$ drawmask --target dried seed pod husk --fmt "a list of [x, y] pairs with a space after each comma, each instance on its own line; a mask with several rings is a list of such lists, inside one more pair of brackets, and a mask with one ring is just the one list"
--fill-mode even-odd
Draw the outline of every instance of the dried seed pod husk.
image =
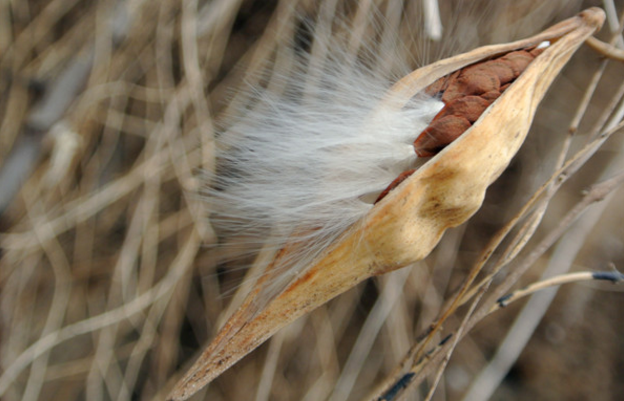
[[[540, 54], [502, 95], [495, 100], [465, 133], [401, 183], [371, 209], [365, 218], [341, 236], [337, 242], [316, 258], [312, 264], [298, 275], [260, 311], [255, 311], [255, 300], [271, 278], [271, 264], [265, 276], [257, 282], [245, 302], [226, 324], [188, 372], [176, 385], [168, 399], [185, 400], [266, 340], [282, 327], [368, 278], [406, 266], [427, 256], [435, 246], [446, 229], [463, 223], [475, 213], [481, 205], [487, 188], [503, 171], [524, 141], [537, 107], [549, 86], [577, 48], [602, 25], [604, 14], [601, 9], [591, 8], [531, 38], [507, 44], [483, 47], [424, 67], [403, 78], [390, 89], [388, 99], [379, 108], [402, 108], [415, 96], [437, 80], [469, 65], [516, 50], [534, 47], [546, 40], [552, 44]], [[276, 261], [290, 251], [288, 246], [275, 255]], [[250, 318], [249, 309], [254, 311]]]

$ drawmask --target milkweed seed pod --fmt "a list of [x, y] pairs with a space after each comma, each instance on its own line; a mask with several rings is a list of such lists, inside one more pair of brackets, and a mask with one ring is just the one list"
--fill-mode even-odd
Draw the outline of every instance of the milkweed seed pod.
[[517, 79], [533, 60], [544, 49], [534, 49], [530, 51], [524, 50], [514, 51], [499, 57], [472, 65], [454, 73], [450, 76], [441, 78], [425, 89], [426, 93], [433, 96], [440, 96], [445, 106], [434, 118], [427, 128], [414, 140], [414, 145], [417, 155], [423, 157], [432, 156], [453, 141], [469, 128], [494, 101]]
[[[294, 229], [292, 239], [273, 254], [263, 275], [255, 284], [247, 298], [169, 396], [172, 401], [186, 399], [258, 346], [284, 326], [367, 278], [397, 269], [426, 257], [446, 229], [461, 224], [476, 212], [482, 203], [486, 189], [504, 170], [521, 145], [527, 133], [537, 106], [555, 77], [577, 48], [602, 25], [604, 13], [593, 7], [526, 40], [484, 47], [420, 68], [401, 79], [386, 92], [359, 127], [366, 134], [385, 125], [388, 117], [409, 109], [415, 97], [428, 90], [440, 94], [443, 104], [432, 116], [439, 115], [430, 125], [410, 130], [410, 146], [421, 132], [432, 131], [450, 115], [465, 120], [452, 136], [460, 136], [412, 174], [403, 174], [402, 181], [371, 207], [365, 215], [337, 234], [324, 238], [325, 245], [312, 254], [302, 253], [307, 241], [314, 239], [315, 228], [311, 226]], [[288, 279], [276, 287], [272, 282], [293, 259], [305, 254], [306, 265], [289, 272]], [[478, 83], [474, 77], [480, 69], [487, 79], [499, 81], [492, 87]], [[545, 41], [548, 45], [536, 57], [530, 52]], [[440, 79], [448, 79], [448, 85], [438, 85]], [[517, 54], [526, 62], [514, 60]]]

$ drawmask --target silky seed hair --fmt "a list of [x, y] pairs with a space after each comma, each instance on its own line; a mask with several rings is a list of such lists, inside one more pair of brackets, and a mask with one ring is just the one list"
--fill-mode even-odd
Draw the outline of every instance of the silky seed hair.
[[[266, 298], [276, 294], [343, 233], [363, 218], [373, 206], [379, 194], [400, 174], [418, 164], [412, 143], [444, 105], [438, 97], [418, 93], [405, 107], [392, 107], [393, 99], [387, 97], [387, 91], [396, 81], [417, 67], [476, 45], [480, 32], [463, 28], [463, 36], [449, 41], [447, 36], [459, 27], [454, 26], [439, 35], [444, 45], [436, 46], [434, 30], [416, 32], [403, 19], [424, 17], [421, 10], [392, 7], [382, 10], [371, 8], [365, 28], [353, 32], [348, 22], [336, 16], [330, 24], [319, 15], [296, 14], [291, 26], [291, 40], [279, 42], [263, 69], [246, 78], [246, 83], [231, 102], [220, 130], [216, 135], [217, 167], [213, 173], [207, 173], [206, 202], [211, 224], [219, 238], [219, 248], [225, 260], [233, 253], [247, 265], [262, 248], [275, 253], [289, 244], [289, 249], [273, 267], [281, 273], [273, 278]], [[469, 4], [458, 2], [464, 16], [472, 10]], [[460, 21], [463, 26], [470, 17]], [[418, 36], [428, 38], [415, 41]]]
[[[294, 41], [290, 49], [295, 55], [290, 71], [272, 71], [271, 85], [263, 88], [248, 88], [249, 103], [243, 113], [227, 122], [228, 127], [217, 136], [217, 174], [209, 174], [208, 179], [212, 184], [205, 192], [212, 225], [221, 237], [238, 239], [235, 246], [246, 248], [244, 254], [254, 254], [264, 246], [278, 251], [287, 244], [305, 244], [294, 249], [275, 266], [283, 273], [269, 292], [279, 292], [283, 284], [298, 273], [342, 234], [368, 213], [378, 195], [402, 172], [412, 167], [417, 160], [412, 142], [444, 105], [438, 98], [418, 94], [403, 108], [390, 107], [394, 101], [385, 94], [393, 83], [410, 70], [410, 60], [405, 59], [406, 51], [378, 58], [382, 42], [386, 49], [401, 48], [395, 32], [385, 32], [376, 26], [381, 41], [378, 47], [367, 47], [353, 56], [344, 40], [315, 38], [313, 42]], [[312, 51], [326, 54], [322, 62], [312, 58]], [[305, 21], [301, 26], [306, 31], [312, 29]]]

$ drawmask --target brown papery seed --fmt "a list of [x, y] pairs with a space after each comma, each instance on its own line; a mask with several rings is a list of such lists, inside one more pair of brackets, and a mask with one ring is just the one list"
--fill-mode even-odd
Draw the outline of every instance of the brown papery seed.
[[414, 142], [415, 153], [420, 157], [429, 157], [434, 155], [457, 138], [469, 128], [471, 124], [465, 117], [453, 115], [449, 115], [434, 121], [422, 132]]
[[442, 110], [434, 119], [434, 121], [445, 116], [454, 115], [464, 117], [471, 123], [476, 121], [484, 111], [492, 102], [480, 96], [467, 96], [454, 100], [447, 105]]

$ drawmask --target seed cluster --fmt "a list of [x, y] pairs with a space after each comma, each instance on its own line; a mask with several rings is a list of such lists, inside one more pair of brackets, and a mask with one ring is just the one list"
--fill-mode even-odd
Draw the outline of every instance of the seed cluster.
[[[425, 89], [425, 93], [430, 96], [439, 97], [445, 105], [428, 126], [416, 139], [413, 144], [416, 154], [420, 157], [430, 157], [435, 155], [469, 129], [480, 116], [522, 73], [528, 66], [544, 49], [540, 48], [514, 51], [497, 57], [471, 65], [439, 79]], [[384, 198], [388, 193], [411, 175], [416, 170], [409, 170], [400, 174], [378, 197], [376, 203]]]
[[457, 71], [450, 75], [439, 79], [428, 87], [425, 91], [428, 95], [441, 97], [445, 106], [434, 118], [427, 128], [420, 134], [414, 142], [415, 153], [421, 157], [429, 157], [436, 154], [466, 131], [476, 121], [489, 105], [495, 101], [521, 74], [538, 54], [542, 53], [543, 49], [523, 50], [511, 52], [499, 57], [478, 63]]

